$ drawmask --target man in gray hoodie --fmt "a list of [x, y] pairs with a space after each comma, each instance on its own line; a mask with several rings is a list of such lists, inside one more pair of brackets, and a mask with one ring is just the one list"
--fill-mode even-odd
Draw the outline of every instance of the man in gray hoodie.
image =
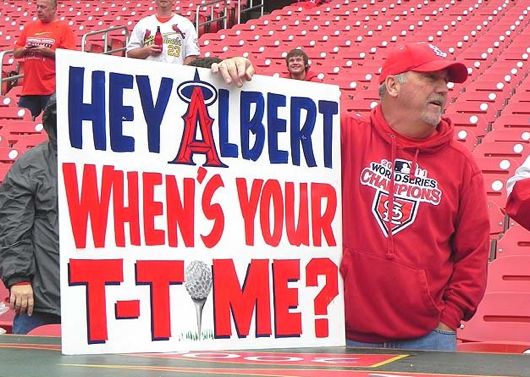
[[48, 135], [49, 140], [24, 153], [13, 165], [0, 188], [0, 277], [10, 291], [9, 304], [16, 312], [13, 324], [13, 334], [25, 334], [34, 328], [45, 324], [60, 323], [59, 239], [58, 230], [57, 175], [57, 132], [56, 103], [55, 95], [51, 96], [43, 115], [43, 125]]

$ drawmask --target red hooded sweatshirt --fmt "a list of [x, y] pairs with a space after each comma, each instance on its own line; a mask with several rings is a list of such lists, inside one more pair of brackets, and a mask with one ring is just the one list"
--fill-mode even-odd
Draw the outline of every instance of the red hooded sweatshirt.
[[[308, 68], [306, 71], [306, 76], [304, 81], [312, 81], [316, 82], [320, 81], [317, 76], [319, 76], [317, 74], [313, 72]], [[279, 77], [292, 79], [292, 78], [289, 72], [285, 73], [282, 73]]]
[[440, 321], [456, 330], [461, 321], [472, 317], [484, 293], [486, 283], [489, 246], [489, 223], [482, 175], [469, 152], [453, 139], [453, 128], [449, 120], [444, 118], [438, 126], [435, 134], [424, 140], [409, 139], [396, 133], [387, 123], [379, 106], [372, 111], [369, 119], [355, 118], [342, 118], [342, 146], [343, 258], [340, 269], [344, 279], [347, 338], [355, 341], [376, 343], [424, 336], [436, 328]]

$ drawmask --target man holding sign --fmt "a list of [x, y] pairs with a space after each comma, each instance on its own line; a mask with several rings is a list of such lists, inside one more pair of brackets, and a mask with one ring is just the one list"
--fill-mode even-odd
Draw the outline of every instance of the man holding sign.
[[473, 315], [485, 291], [489, 243], [489, 223], [481, 173], [469, 152], [453, 139], [453, 127], [449, 119], [442, 117], [448, 94], [448, 82], [465, 82], [468, 71], [464, 64], [449, 59], [446, 53], [428, 43], [410, 43], [391, 51], [384, 63], [379, 77], [381, 104], [372, 111], [368, 120], [357, 117], [342, 117], [343, 247], [344, 251], [341, 269], [345, 284], [346, 328], [347, 344], [356, 347], [381, 347], [438, 350], [456, 350], [456, 330], [463, 320], [469, 320]]
[[358, 346], [445, 350], [456, 350], [456, 330], [462, 321], [472, 317], [485, 291], [489, 242], [489, 224], [482, 176], [470, 153], [453, 138], [454, 129], [449, 119], [442, 116], [448, 97], [448, 82], [465, 82], [468, 71], [464, 64], [449, 59], [446, 53], [427, 43], [410, 43], [390, 51], [379, 75], [381, 104], [372, 111], [369, 120], [357, 118], [344, 119], [342, 127], [344, 255], [341, 270], [345, 279], [346, 329], [349, 346]]

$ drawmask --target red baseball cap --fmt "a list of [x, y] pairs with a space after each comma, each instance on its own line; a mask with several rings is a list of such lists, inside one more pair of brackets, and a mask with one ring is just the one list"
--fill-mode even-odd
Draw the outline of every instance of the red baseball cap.
[[468, 75], [467, 68], [463, 63], [453, 60], [448, 59], [448, 54], [432, 44], [426, 43], [410, 43], [401, 46], [390, 51], [383, 65], [379, 79], [380, 85], [384, 82], [388, 75], [395, 75], [409, 71], [420, 72], [433, 72], [448, 69], [450, 82], [461, 83], [466, 80]]

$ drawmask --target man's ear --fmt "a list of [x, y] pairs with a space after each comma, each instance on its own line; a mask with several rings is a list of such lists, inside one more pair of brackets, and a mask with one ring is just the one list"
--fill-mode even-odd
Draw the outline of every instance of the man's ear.
[[400, 85], [402, 85], [394, 78], [396, 77], [391, 75], [386, 78], [384, 83], [386, 88], [387, 94], [395, 98], [398, 94], [400, 89]]

